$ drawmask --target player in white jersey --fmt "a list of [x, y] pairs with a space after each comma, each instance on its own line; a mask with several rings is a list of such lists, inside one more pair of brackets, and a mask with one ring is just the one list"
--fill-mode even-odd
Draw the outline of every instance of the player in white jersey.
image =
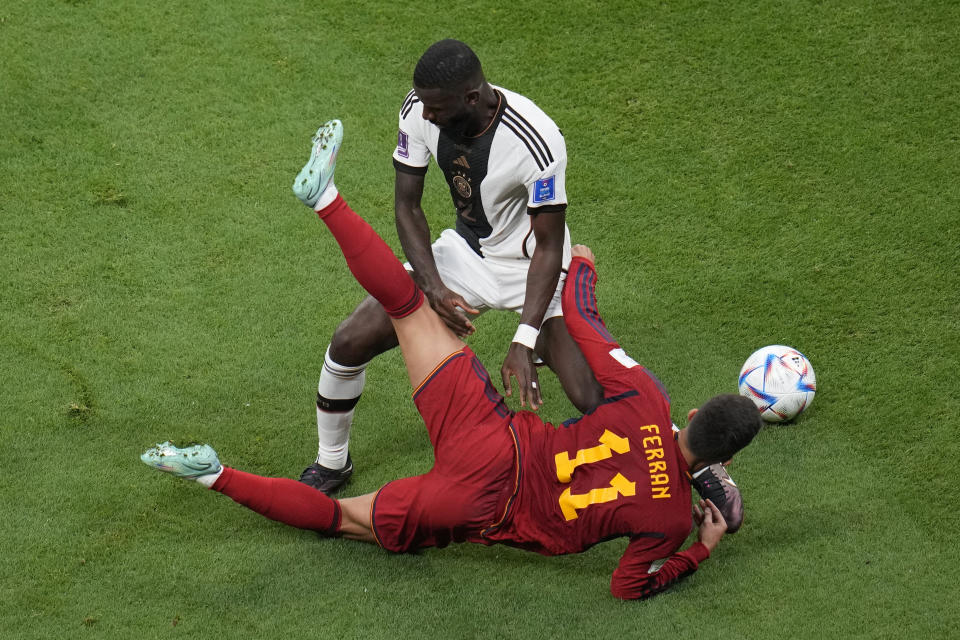
[[[414, 71], [414, 88], [402, 103], [397, 147], [394, 153], [396, 223], [401, 243], [417, 284], [438, 314], [454, 332], [463, 337], [475, 331], [468, 317], [490, 309], [514, 310], [521, 318], [500, 372], [507, 396], [516, 378], [522, 406], [539, 407], [542, 402], [534, 360], [536, 353], [556, 374], [565, 392], [581, 413], [595, 408], [602, 399], [602, 390], [563, 322], [560, 299], [563, 283], [561, 274], [570, 260], [570, 237], [565, 221], [567, 201], [565, 188], [566, 152], [563, 136], [552, 120], [529, 99], [487, 82], [475, 53], [461, 41], [445, 40], [433, 44], [422, 56]], [[389, 318], [375, 299], [367, 297], [337, 329], [328, 348], [318, 387], [317, 410], [319, 444], [317, 461], [305, 470], [300, 480], [329, 494], [346, 482], [353, 469], [348, 450], [349, 432], [354, 410], [364, 386], [366, 365], [373, 357], [398, 345]], [[456, 209], [456, 227], [444, 231], [434, 244], [421, 205], [425, 175], [432, 156], [445, 177]]]
[[[565, 187], [566, 152], [563, 136], [553, 121], [529, 99], [500, 87], [490, 85], [497, 100], [496, 110], [486, 130], [465, 140], [458, 139], [457, 133], [442, 129], [424, 118], [424, 106], [414, 90], [408, 94], [401, 109], [397, 149], [393, 154], [395, 169], [414, 175], [425, 175], [431, 158], [435, 159], [451, 188], [451, 195], [457, 210], [456, 231], [479, 257], [498, 260], [530, 260], [536, 244], [530, 215], [534, 212], [559, 213], [564, 211], [567, 203]], [[569, 262], [569, 233], [565, 230], [562, 265], [565, 269]]]

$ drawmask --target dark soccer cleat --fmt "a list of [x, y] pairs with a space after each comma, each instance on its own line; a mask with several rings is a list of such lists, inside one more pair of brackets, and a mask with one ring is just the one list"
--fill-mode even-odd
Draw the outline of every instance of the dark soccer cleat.
[[335, 492], [345, 485], [351, 476], [353, 471], [353, 466], [351, 458], [348, 453], [346, 464], [342, 469], [330, 469], [318, 463], [312, 464], [304, 470], [300, 477], [299, 481], [324, 493], [329, 495]]
[[741, 492], [722, 464], [717, 463], [704, 468], [692, 476], [691, 483], [697, 490], [702, 498], [711, 500], [724, 517], [727, 524], [727, 533], [735, 533], [742, 525], [744, 513]]

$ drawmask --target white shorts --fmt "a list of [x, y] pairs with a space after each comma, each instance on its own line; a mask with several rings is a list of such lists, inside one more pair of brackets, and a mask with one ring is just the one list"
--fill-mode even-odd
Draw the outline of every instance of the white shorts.
[[[482, 312], [490, 309], [511, 310], [519, 314], [522, 310], [526, 292], [527, 273], [530, 261], [526, 259], [515, 260], [484, 258], [475, 253], [463, 238], [452, 229], [445, 229], [432, 245], [433, 254], [440, 277], [446, 286], [463, 297], [468, 304]], [[553, 317], [562, 316], [561, 295], [566, 273], [561, 272], [554, 295], [544, 316], [544, 321]], [[406, 269], [412, 269], [411, 264], [405, 263]]]

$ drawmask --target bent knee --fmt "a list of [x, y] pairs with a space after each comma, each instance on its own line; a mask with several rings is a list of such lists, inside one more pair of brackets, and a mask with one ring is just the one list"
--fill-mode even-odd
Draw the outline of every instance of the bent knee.
[[378, 355], [397, 346], [397, 339], [389, 318], [380, 305], [373, 299], [368, 297], [337, 327], [330, 341], [330, 356], [337, 363], [346, 366], [359, 366], [368, 362]]
[[573, 388], [565, 389], [572, 404], [576, 407], [578, 411], [585, 414], [593, 410], [602, 403], [604, 397], [603, 390], [601, 386], [591, 374], [589, 377], [585, 377], [578, 381]]

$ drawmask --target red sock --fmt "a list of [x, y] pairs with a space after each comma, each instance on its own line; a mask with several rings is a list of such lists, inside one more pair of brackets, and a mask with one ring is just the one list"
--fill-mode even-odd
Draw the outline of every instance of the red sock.
[[340, 246], [349, 268], [362, 287], [380, 303], [392, 318], [401, 318], [407, 316], [421, 306], [424, 296], [387, 244], [380, 238], [369, 224], [353, 211], [339, 194], [333, 203], [317, 212], [321, 219], [325, 222]]
[[224, 466], [223, 472], [211, 488], [266, 517], [302, 529], [313, 530], [328, 536], [338, 535], [341, 523], [341, 511], [339, 502], [308, 486], [292, 479], [262, 477]]

